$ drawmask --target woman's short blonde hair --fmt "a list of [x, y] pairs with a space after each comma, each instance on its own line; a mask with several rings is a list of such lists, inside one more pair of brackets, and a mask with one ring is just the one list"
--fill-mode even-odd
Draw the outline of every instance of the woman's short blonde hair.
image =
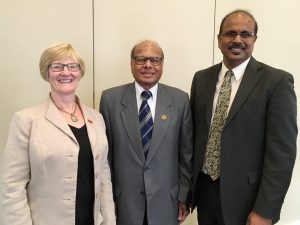
[[58, 43], [60, 44], [55, 44], [46, 49], [42, 54], [40, 58], [39, 66], [40, 70], [40, 73], [44, 80], [48, 81], [48, 73], [49, 65], [55, 61], [67, 59], [71, 59], [80, 64], [80, 66], [81, 78], [85, 73], [85, 67], [84, 62], [82, 59], [72, 46], [71, 44], [65, 43]]

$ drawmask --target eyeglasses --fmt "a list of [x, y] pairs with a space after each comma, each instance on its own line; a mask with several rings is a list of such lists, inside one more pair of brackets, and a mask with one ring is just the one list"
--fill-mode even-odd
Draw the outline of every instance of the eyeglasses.
[[131, 59], [134, 60], [137, 65], [143, 65], [149, 60], [152, 65], [157, 66], [161, 65], [161, 64], [163, 60], [163, 58], [154, 56], [153, 57], [151, 56], [148, 57], [144, 56], [136, 56]]
[[256, 37], [256, 35], [255, 34], [251, 32], [245, 31], [239, 33], [234, 31], [229, 31], [227, 32], [221, 34], [221, 35], [227, 38], [233, 39], [237, 37], [237, 35], [241, 35], [239, 36], [243, 39], [247, 39], [251, 37]]
[[68, 67], [66, 68], [71, 72], [77, 72], [79, 70], [80, 66], [80, 64], [76, 63], [70, 63], [66, 64], [58, 63], [52, 63], [54, 64], [50, 64], [49, 67], [54, 72], [60, 72], [64, 70], [64, 67]]

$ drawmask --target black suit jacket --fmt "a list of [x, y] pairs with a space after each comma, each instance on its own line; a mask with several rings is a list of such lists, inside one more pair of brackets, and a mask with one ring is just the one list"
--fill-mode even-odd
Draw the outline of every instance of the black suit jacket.
[[[296, 138], [297, 134], [296, 113], [296, 99], [292, 75], [284, 71], [270, 67], [251, 58], [248, 64], [244, 75], [229, 112], [227, 120], [222, 135], [221, 149], [220, 182], [221, 204], [225, 223], [231, 225], [237, 225], [244, 224], [249, 213], [254, 210], [263, 216], [271, 219], [276, 223], [279, 219], [280, 211], [291, 179], [296, 153]], [[195, 206], [195, 197], [197, 193], [197, 179], [202, 167], [203, 163], [212, 113], [213, 101], [216, 84], [222, 64], [218, 64], [207, 69], [199, 71], [194, 75], [191, 91], [191, 103], [194, 125], [194, 154], [193, 209]]]

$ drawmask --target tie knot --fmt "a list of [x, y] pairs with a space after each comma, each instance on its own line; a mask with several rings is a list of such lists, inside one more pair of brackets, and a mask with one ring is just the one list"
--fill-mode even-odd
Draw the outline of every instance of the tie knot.
[[230, 69], [231, 70], [227, 70], [226, 74], [225, 72], [225, 77], [232, 77], [234, 74], [232, 70]]
[[152, 95], [153, 94], [149, 91], [143, 91], [141, 94], [142, 98], [146, 100], [148, 100]]

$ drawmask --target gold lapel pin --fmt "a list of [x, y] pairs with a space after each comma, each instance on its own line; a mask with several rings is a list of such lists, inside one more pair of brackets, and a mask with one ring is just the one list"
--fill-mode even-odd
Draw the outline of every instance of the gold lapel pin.
[[167, 118], [167, 115], [163, 114], [162, 116], [161, 114], [161, 119], [164, 120], [168, 119]]

